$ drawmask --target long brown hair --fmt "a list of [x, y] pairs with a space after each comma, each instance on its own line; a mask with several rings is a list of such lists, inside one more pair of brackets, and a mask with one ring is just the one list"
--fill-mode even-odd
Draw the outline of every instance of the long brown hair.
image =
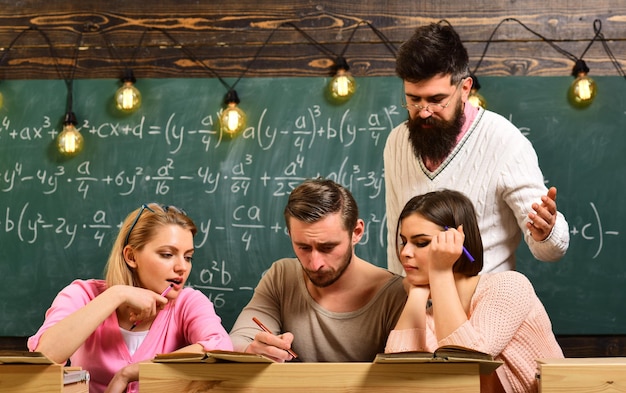
[[398, 241], [402, 219], [414, 214], [418, 214], [433, 223], [442, 227], [457, 228], [462, 224], [465, 237], [464, 246], [474, 258], [473, 263], [463, 252], [455, 263], [452, 271], [475, 277], [483, 268], [483, 247], [474, 207], [471, 201], [463, 193], [453, 190], [443, 189], [416, 196], [409, 200], [404, 207], [399, 217], [396, 229], [396, 252], [400, 261], [400, 246]]

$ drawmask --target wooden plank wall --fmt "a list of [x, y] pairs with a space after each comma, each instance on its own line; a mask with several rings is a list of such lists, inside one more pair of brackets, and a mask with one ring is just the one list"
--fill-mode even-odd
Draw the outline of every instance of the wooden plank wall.
[[[306, 0], [276, 1], [173, 0], [142, 2], [113, 0], [105, 2], [94, 0], [70, 1], [2, 0], [0, 10], [0, 79], [21, 79], [102, 78], [118, 78], [126, 66], [132, 66], [137, 78], [160, 77], [225, 77], [324, 76], [331, 74], [334, 57], [344, 52], [352, 72], [357, 76], [394, 75], [394, 49], [410, 36], [416, 26], [445, 19], [455, 26], [468, 48], [474, 69], [489, 42], [487, 51], [477, 70], [477, 75], [499, 75], [559, 76], [570, 74], [576, 58], [584, 58], [593, 75], [619, 75], [599, 39], [594, 42], [594, 27], [600, 27], [606, 43], [622, 68], [626, 68], [626, 2], [619, 0], [578, 1], [570, 0], [497, 0], [468, 3], [453, 0], [433, 1], [364, 0], [359, 2], [343, 0], [314, 2]], [[12, 39], [30, 26], [36, 26], [38, 30], [26, 31], [7, 52]], [[52, 56], [46, 38], [50, 40], [53, 51]], [[548, 42], [562, 48], [563, 54]]]
[[[570, 76], [575, 59], [583, 57], [593, 75], [621, 75], [618, 69], [626, 69], [626, 2], [622, 0], [552, 0], [492, 0], [467, 3], [455, 0], [427, 1], [370, 0], [354, 1], [263, 0], [174, 0], [148, 1], [110, 0], [52, 1], [30, 0], [0, 0], [0, 79], [44, 79], [119, 78], [126, 67], [132, 67], [137, 78], [197, 77], [219, 77], [223, 78], [321, 76], [331, 75], [334, 58], [342, 52], [355, 76], [394, 76], [394, 51], [420, 25], [445, 19], [455, 27], [467, 46], [473, 68], [478, 76]], [[558, 338], [568, 357], [626, 356], [626, 336], [568, 336]], [[0, 348], [25, 349], [25, 337], [5, 337], [0, 339]], [[619, 66], [615, 66], [600, 40], [593, 41], [596, 32], [600, 28], [606, 44]]]

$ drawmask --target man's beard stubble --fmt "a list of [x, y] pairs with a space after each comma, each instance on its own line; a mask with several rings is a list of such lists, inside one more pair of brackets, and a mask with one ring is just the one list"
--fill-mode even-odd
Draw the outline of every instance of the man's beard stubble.
[[[462, 101], [459, 100], [454, 113], [453, 118], [449, 121], [438, 119], [431, 115], [427, 118], [423, 119], [417, 115], [414, 119], [409, 118], [407, 125], [409, 130], [409, 141], [416, 157], [421, 157], [423, 161], [427, 161], [437, 163], [443, 162], [456, 145], [457, 138], [465, 121], [465, 116], [463, 112]], [[423, 128], [422, 125], [428, 125], [430, 128]]]
[[337, 281], [343, 274], [350, 264], [352, 260], [353, 254], [353, 246], [351, 245], [343, 257], [342, 260], [343, 263], [334, 270], [327, 269], [323, 271], [317, 271], [317, 272], [309, 270], [303, 268], [307, 276], [313, 285], [320, 288], [328, 287]]

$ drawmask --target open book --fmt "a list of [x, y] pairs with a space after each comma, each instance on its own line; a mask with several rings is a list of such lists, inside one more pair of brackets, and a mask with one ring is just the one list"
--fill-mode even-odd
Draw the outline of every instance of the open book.
[[273, 360], [263, 355], [233, 351], [217, 350], [214, 350], [203, 353], [196, 353], [176, 352], [164, 354], [157, 354], [153, 360], [153, 362], [164, 363], [205, 363], [228, 362], [251, 363], [273, 363]]
[[435, 352], [419, 351], [415, 351], [377, 354], [374, 363], [415, 363], [438, 362], [468, 362], [479, 363], [480, 371], [481, 374], [489, 374], [501, 365], [501, 361], [495, 359], [489, 354], [461, 346], [451, 345], [439, 347]]

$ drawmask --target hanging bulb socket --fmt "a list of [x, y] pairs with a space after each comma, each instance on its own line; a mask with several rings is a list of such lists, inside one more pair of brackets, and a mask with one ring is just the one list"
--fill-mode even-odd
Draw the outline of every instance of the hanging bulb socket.
[[574, 82], [571, 84], [568, 92], [568, 97], [573, 106], [580, 108], [584, 108], [590, 105], [593, 101], [597, 93], [597, 87], [595, 82], [592, 78], [588, 77], [588, 73], [590, 70], [586, 64], [582, 59], [578, 59], [575, 64], [572, 71], [572, 74], [575, 78]]
[[480, 90], [481, 86], [479, 82], [477, 77], [473, 74], [471, 74], [470, 77], [472, 80], [472, 88], [470, 89], [470, 93], [468, 97], [468, 102], [473, 106], [477, 108], [479, 107], [487, 110], [487, 103], [485, 99], [478, 91]]
[[125, 69], [124, 75], [121, 79], [122, 85], [115, 93], [115, 105], [118, 110], [125, 113], [131, 113], [137, 110], [141, 105], [141, 94], [134, 84], [136, 81], [132, 69]]
[[356, 90], [356, 82], [349, 71], [349, 67], [344, 57], [338, 57], [335, 61], [335, 76], [332, 78], [328, 87], [331, 100], [338, 103], [342, 103], [350, 99], [354, 94]]
[[221, 131], [233, 137], [237, 135], [244, 130], [246, 123], [246, 114], [237, 106], [240, 101], [235, 90], [231, 89], [228, 92], [225, 98], [225, 102], [227, 106], [223, 111], [220, 117]]
[[75, 113], [71, 111], [69, 111], [65, 114], [63, 124], [66, 125], [77, 125], [77, 119]]
[[57, 138], [57, 146], [58, 150], [62, 155], [70, 157], [74, 156], [81, 152], [83, 148], [83, 138], [80, 132], [76, 128], [77, 120], [75, 115], [72, 111], [68, 111], [65, 115], [63, 123], [63, 129]]

